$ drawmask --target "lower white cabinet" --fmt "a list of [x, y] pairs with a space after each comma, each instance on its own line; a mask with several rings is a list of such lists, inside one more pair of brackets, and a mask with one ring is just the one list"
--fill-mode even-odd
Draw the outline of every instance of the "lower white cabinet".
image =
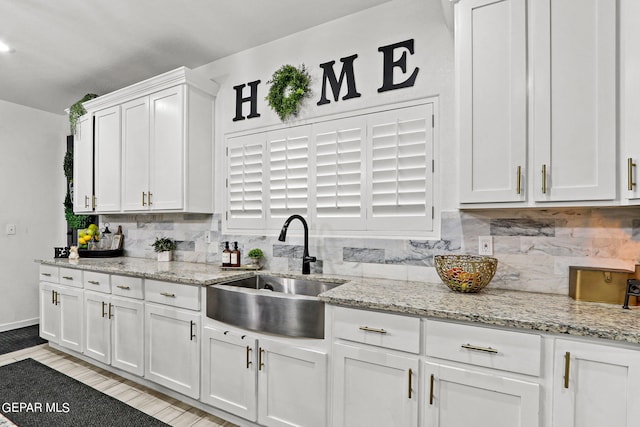
[[144, 305], [142, 301], [112, 296], [100, 292], [84, 291], [85, 355], [97, 360], [140, 376], [144, 375], [144, 342], [143, 338], [144, 330]]
[[632, 427], [640, 424], [640, 351], [597, 344], [558, 339], [555, 344], [553, 365], [554, 375], [552, 383], [553, 391], [553, 427], [598, 427], [602, 426], [619, 427]]
[[40, 282], [39, 288], [40, 302], [40, 336], [48, 341], [78, 352], [82, 352], [83, 348], [82, 341], [83, 333], [83, 324], [82, 320], [83, 306], [83, 290], [54, 284], [46, 282]]
[[424, 406], [423, 427], [457, 427], [470, 425], [500, 427], [540, 427], [540, 384], [518, 380], [501, 375], [476, 372], [472, 369], [460, 368], [425, 362], [423, 388], [425, 395], [422, 400]]
[[419, 360], [417, 356], [402, 355], [386, 350], [336, 343], [333, 347], [333, 427], [418, 426], [418, 378]]
[[199, 335], [201, 315], [199, 311], [193, 311], [150, 303], [145, 303], [145, 378], [195, 399], [199, 398], [200, 354], [200, 339]]
[[263, 338], [254, 334], [247, 334], [209, 327], [203, 329], [203, 352], [202, 401], [261, 425], [268, 426], [298, 426], [323, 427], [327, 425], [327, 355], [323, 352], [272, 339]]

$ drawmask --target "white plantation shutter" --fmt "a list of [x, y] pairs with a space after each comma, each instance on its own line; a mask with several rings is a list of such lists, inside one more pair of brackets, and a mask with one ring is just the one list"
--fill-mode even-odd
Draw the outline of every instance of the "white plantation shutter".
[[263, 175], [263, 162], [265, 139], [264, 133], [233, 138], [228, 140], [228, 180], [227, 184], [228, 190], [228, 223], [230, 228], [246, 228], [251, 229], [264, 228]]
[[315, 189], [316, 221], [333, 224], [333, 228], [344, 229], [364, 229], [364, 209], [362, 205], [363, 182], [365, 161], [364, 156], [363, 142], [365, 138], [366, 123], [363, 117], [359, 117], [332, 121], [314, 125], [315, 145]]
[[370, 154], [369, 185], [370, 196], [369, 217], [370, 229], [432, 230], [433, 226], [432, 210], [433, 200], [433, 175], [432, 171], [433, 147], [432, 104], [425, 105], [377, 113], [370, 116], [368, 130], [370, 141], [369, 150]]
[[269, 219], [277, 220], [275, 225], [282, 225], [282, 220], [293, 214], [298, 214], [306, 217], [308, 213], [308, 180], [309, 149], [310, 139], [310, 126], [303, 126], [268, 133], [269, 173]]

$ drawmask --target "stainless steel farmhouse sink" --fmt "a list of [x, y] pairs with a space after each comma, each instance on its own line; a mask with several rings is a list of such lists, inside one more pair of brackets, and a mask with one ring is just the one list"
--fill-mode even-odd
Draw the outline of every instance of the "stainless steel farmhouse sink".
[[342, 284], [340, 283], [288, 278], [266, 275], [259, 275], [252, 277], [212, 285], [207, 288], [207, 317], [251, 330], [265, 332], [294, 337], [324, 338], [324, 303], [317, 298], [319, 294]]

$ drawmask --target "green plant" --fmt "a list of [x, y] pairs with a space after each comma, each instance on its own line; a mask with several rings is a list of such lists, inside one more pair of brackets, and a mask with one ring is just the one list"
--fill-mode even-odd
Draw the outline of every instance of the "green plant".
[[76, 135], [77, 122], [80, 117], [86, 113], [83, 103], [95, 98], [99, 96], [95, 94], [86, 94], [83, 98], [74, 104], [69, 108], [69, 117], [71, 134]]
[[164, 237], [160, 238], [156, 237], [155, 243], [149, 245], [153, 247], [155, 252], [163, 252], [176, 250], [177, 246], [176, 242], [169, 238]]
[[[70, 188], [68, 184], [63, 205], [64, 206], [65, 218], [70, 229], [79, 229], [86, 228], [90, 221], [90, 216], [86, 215], [76, 215], [73, 211], [73, 203], [71, 199]], [[63, 166], [65, 176], [70, 183], [72, 183], [73, 173], [73, 155], [69, 152], [67, 152], [64, 159]]]
[[272, 85], [266, 98], [270, 106], [278, 115], [281, 120], [284, 121], [291, 116], [296, 116], [298, 112], [300, 104], [304, 98], [310, 96], [311, 92], [309, 87], [311, 78], [306, 69], [304, 64], [297, 68], [288, 64], [275, 71], [271, 79], [267, 83]]
[[261, 258], [265, 255], [264, 254], [262, 250], [258, 248], [254, 248], [249, 251], [248, 256], [250, 258]]

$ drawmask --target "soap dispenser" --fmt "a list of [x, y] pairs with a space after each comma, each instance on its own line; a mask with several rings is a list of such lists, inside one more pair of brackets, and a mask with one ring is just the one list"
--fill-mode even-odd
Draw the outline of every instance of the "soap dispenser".
[[234, 242], [234, 248], [231, 252], [231, 267], [240, 267], [241, 265], [241, 254], [239, 249], [238, 248], [238, 242]]
[[229, 243], [228, 241], [223, 243], [225, 243], [225, 248], [222, 253], [222, 267], [230, 267], [231, 265], [231, 256], [232, 252], [229, 247]]

